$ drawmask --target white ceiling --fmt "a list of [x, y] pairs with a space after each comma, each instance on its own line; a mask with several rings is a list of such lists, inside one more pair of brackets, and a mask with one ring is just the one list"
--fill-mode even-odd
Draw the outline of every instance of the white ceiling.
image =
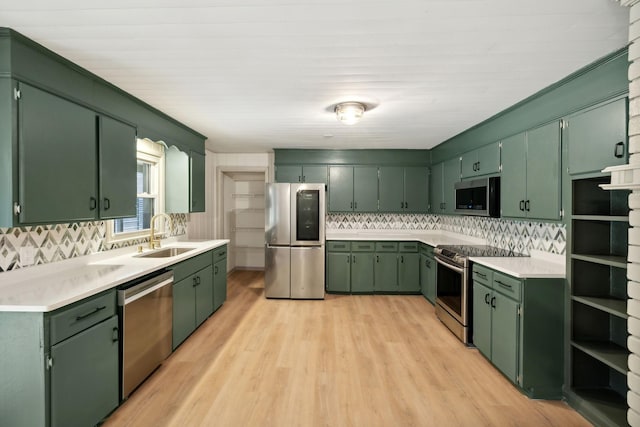
[[[611, 0], [131, 0], [0, 0], [0, 25], [13, 28], [208, 136], [208, 148], [222, 152], [262, 152], [277, 148], [430, 148], [627, 43], [628, 9]], [[380, 104], [354, 126], [341, 125], [327, 107], [342, 100], [360, 100]]]

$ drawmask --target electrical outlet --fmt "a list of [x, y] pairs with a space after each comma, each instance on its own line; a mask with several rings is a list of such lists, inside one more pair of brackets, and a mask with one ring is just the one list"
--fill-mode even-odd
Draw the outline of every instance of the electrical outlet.
[[20, 248], [20, 262], [21, 266], [29, 266], [34, 264], [35, 250], [33, 246], [25, 246]]

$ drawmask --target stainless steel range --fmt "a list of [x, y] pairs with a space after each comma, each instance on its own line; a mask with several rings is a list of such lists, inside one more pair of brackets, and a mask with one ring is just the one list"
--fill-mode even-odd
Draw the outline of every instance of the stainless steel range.
[[473, 301], [470, 262], [468, 257], [514, 257], [527, 255], [486, 245], [462, 245], [460, 246], [437, 246], [434, 250], [435, 257], [437, 264], [436, 297], [436, 316], [465, 344], [472, 344], [472, 313]]

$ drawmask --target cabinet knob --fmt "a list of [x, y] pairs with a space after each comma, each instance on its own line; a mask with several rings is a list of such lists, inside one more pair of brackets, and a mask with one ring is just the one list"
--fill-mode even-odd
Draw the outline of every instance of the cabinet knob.
[[614, 150], [614, 155], [616, 158], [620, 158], [624, 157], [624, 142], [621, 141], [616, 144]]
[[496, 301], [496, 297], [495, 296], [491, 298], [491, 307], [495, 309], [496, 308], [495, 301]]
[[103, 201], [103, 209], [106, 210], [110, 209], [110, 199], [108, 198], [104, 198]]
[[524, 210], [528, 212], [530, 211], [530, 200], [525, 201]]
[[488, 293], [486, 293], [485, 296], [484, 300], [487, 305], [489, 305], [490, 304], [489, 299], [490, 294]]
[[97, 199], [94, 197], [90, 197], [90, 201], [89, 208], [91, 210], [95, 210], [97, 207]]

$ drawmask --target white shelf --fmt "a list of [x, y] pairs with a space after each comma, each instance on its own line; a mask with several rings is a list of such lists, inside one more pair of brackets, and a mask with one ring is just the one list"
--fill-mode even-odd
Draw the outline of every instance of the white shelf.
[[264, 211], [264, 209], [260, 208], [236, 208], [232, 210], [236, 213], [263, 213]]
[[235, 232], [258, 232], [256, 231], [264, 232], [264, 227], [236, 227], [232, 230]]
[[233, 195], [232, 193], [232, 198], [246, 199], [247, 198], [263, 198], [265, 194], [261, 193], [234, 193]]

